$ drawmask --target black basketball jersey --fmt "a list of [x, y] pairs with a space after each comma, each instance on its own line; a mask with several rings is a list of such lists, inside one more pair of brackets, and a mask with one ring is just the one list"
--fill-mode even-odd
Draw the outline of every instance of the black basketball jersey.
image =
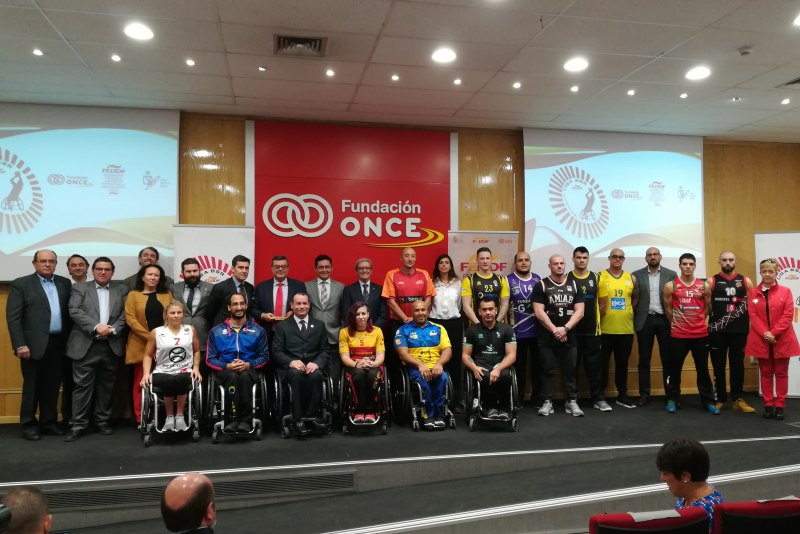
[[[566, 279], [563, 283], [559, 284], [553, 281], [550, 276], [541, 280], [534, 288], [532, 298], [534, 303], [543, 304], [546, 314], [555, 327], [565, 326], [573, 316], [575, 304], [584, 303], [584, 296], [578, 289], [575, 281]], [[540, 345], [547, 344], [554, 339], [551, 332], [545, 328], [540, 327]], [[567, 336], [574, 341], [575, 331], [573, 328]]]
[[745, 277], [739, 274], [730, 279], [726, 278], [721, 273], [714, 275], [715, 286], [712, 295], [712, 300], [708, 328], [709, 332], [738, 333], [749, 333], [749, 319], [747, 307], [747, 291]]
[[497, 299], [499, 304], [500, 297], [503, 287], [503, 278], [497, 274], [493, 273], [487, 278], [482, 277], [477, 273], [473, 273], [469, 278], [472, 297], [472, 305], [473, 311], [477, 314], [479, 309], [480, 299], [484, 297], [492, 297]]
[[597, 295], [598, 291], [599, 275], [591, 271], [583, 278], [576, 276], [572, 270], [567, 276], [568, 282], [575, 282], [579, 291], [582, 293], [585, 301], [584, 312], [584, 316], [575, 328], [577, 335], [585, 335], [596, 336], [600, 335], [600, 319]]

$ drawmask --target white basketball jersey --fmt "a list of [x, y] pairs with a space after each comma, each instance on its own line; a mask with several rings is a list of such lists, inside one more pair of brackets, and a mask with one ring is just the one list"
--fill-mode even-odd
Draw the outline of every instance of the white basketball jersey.
[[193, 333], [191, 325], [183, 325], [177, 335], [164, 326], [156, 328], [156, 345], [155, 366], [152, 373], [163, 373], [174, 374], [191, 372], [193, 365]]

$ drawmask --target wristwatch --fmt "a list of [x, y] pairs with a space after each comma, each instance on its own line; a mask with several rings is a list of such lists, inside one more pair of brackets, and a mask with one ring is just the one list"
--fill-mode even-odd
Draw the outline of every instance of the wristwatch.
[[563, 328], [564, 328], [566, 333], [568, 333], [570, 329], [569, 327], [565, 325]]

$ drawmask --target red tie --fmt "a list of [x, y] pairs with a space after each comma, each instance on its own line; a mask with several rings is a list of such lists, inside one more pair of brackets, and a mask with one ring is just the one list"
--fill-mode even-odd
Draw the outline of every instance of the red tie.
[[274, 315], [279, 317], [283, 317], [283, 291], [282, 287], [283, 283], [279, 283], [276, 295], [275, 310]]

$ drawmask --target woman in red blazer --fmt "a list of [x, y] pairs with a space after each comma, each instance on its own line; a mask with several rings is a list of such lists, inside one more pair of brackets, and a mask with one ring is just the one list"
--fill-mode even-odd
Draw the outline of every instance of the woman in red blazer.
[[[791, 290], [777, 284], [778, 263], [775, 259], [769, 258], [760, 263], [760, 271], [762, 282], [748, 293], [748, 307], [751, 326], [745, 351], [746, 355], [758, 357], [761, 379], [761, 387], [765, 405], [764, 418], [784, 419], [785, 401], [788, 389], [788, 366], [791, 357], [800, 356], [800, 347], [793, 326], [794, 301]], [[773, 376], [775, 389], [773, 410]]]

